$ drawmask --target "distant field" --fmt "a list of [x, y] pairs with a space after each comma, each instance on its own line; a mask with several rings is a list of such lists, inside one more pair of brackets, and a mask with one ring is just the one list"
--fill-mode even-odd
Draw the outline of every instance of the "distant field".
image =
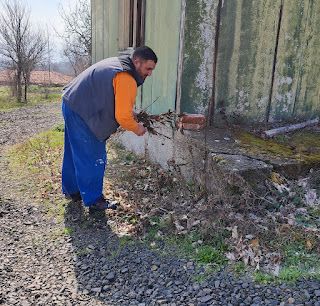
[[[17, 103], [16, 98], [12, 94], [10, 86], [0, 86], [0, 110], [6, 110], [14, 108], [46, 104], [49, 103], [59, 102], [61, 99], [61, 91], [63, 87], [47, 87], [36, 85], [30, 85], [28, 91], [27, 99], [28, 99], [27, 103]], [[23, 101], [24, 99], [24, 91], [23, 93]]]

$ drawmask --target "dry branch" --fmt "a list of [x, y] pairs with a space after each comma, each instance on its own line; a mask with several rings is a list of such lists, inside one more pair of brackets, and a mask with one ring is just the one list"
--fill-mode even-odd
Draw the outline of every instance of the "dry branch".
[[318, 124], [319, 120], [318, 118], [315, 119], [306, 121], [301, 123], [289, 125], [289, 126], [277, 128], [265, 131], [262, 134], [262, 138], [271, 137], [275, 136], [276, 135], [299, 129], [301, 129], [307, 126], [315, 124]]
[[[171, 125], [173, 124], [176, 114], [169, 109], [167, 112], [160, 114], [149, 114], [144, 110], [137, 114], [137, 118], [139, 123], [143, 124], [143, 125], [148, 131], [150, 133], [154, 135], [160, 135], [158, 134], [160, 133], [155, 130], [154, 125], [155, 123], [159, 123], [164, 125], [168, 123]], [[163, 136], [165, 135], [159, 134]]]

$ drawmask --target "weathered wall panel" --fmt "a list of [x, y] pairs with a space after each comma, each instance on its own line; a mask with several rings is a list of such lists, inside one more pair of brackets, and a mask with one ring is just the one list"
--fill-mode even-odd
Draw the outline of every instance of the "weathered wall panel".
[[225, 1], [222, 7], [217, 68], [217, 76], [215, 101], [216, 115], [215, 120], [218, 121], [222, 120], [220, 113], [226, 114], [231, 119], [243, 120], [245, 118], [251, 121], [263, 121], [265, 118], [266, 108], [268, 104], [270, 93], [273, 62], [277, 30], [278, 13], [280, 5], [280, 1], [270, 0], [250, 1], [242, 0], [232, 0], [230, 1]]
[[282, 16], [280, 27], [276, 67], [274, 78], [273, 91], [270, 115], [267, 121], [271, 121], [282, 119], [291, 118], [293, 113], [295, 99], [296, 95], [297, 85], [299, 81], [300, 59], [303, 41], [303, 32], [305, 22], [304, 11], [304, 1], [298, 0], [287, 0], [283, 2]]
[[183, 66], [181, 84], [181, 111], [192, 113], [204, 113], [212, 95], [214, 58], [215, 42], [216, 13], [218, 1], [212, 0], [186, 0], [184, 39], [183, 52], [184, 52], [183, 61]]
[[304, 34], [299, 54], [301, 55], [299, 59], [300, 70], [299, 73], [299, 82], [297, 88], [296, 105], [294, 111], [294, 115], [298, 117], [305, 118], [315, 117], [320, 115], [320, 57], [319, 53], [320, 47], [320, 6], [318, 1], [310, 0], [305, 1], [303, 20], [304, 20], [303, 33]]
[[92, 41], [93, 46], [92, 51], [92, 58], [93, 62], [97, 62], [99, 59], [103, 57], [103, 46], [104, 42], [103, 35], [104, 24], [105, 22], [103, 12], [104, 1], [102, 0], [93, 0], [92, 3], [92, 26], [93, 30]]
[[152, 106], [148, 108], [148, 112], [159, 113], [165, 112], [169, 109], [173, 110], [175, 105], [177, 74], [178, 61], [179, 41], [181, 4], [180, 0], [155, 0], [151, 1], [146, 1], [145, 44], [149, 46], [154, 50], [158, 57], [158, 63], [151, 77], [147, 78], [143, 87], [143, 103], [142, 107], [145, 108], [158, 98], [158, 99]]
[[108, 57], [114, 56], [118, 56], [118, 14], [115, 12], [118, 12], [118, 0], [92, 0], [92, 52], [93, 50], [92, 62], [94, 63]]
[[[320, 45], [320, 5], [318, 1], [310, 0], [185, 0], [185, 14], [181, 12], [181, 0], [146, 0], [145, 44], [151, 46], [159, 56], [159, 62], [151, 78], [147, 79], [137, 99], [137, 106], [144, 108], [159, 97], [158, 101], [148, 109], [149, 112], [158, 113], [173, 109], [175, 105], [179, 48], [180, 16], [185, 16], [182, 56], [181, 93], [178, 98], [181, 111], [206, 114], [213, 98], [215, 115], [214, 123], [220, 124], [224, 118], [237, 119], [241, 122], [257, 122], [299, 118], [307, 118], [320, 115], [320, 62], [318, 52]], [[108, 56], [118, 56], [118, 0], [92, 0], [93, 32], [93, 63]], [[218, 50], [215, 42], [219, 4], [222, 4], [219, 27]], [[278, 28], [280, 13], [282, 11], [280, 27]], [[216, 78], [213, 77], [216, 64]]]
[[104, 39], [104, 58], [107, 58], [113, 56], [118, 56], [118, 29], [117, 14], [113, 13], [118, 11], [118, 0], [110, 0], [108, 1], [104, 1], [105, 4], [104, 9], [104, 17], [107, 22], [105, 22]]

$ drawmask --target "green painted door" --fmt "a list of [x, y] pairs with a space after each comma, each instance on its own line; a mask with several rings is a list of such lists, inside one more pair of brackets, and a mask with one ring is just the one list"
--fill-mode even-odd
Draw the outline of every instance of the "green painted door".
[[[179, 45], [180, 24], [181, 4], [181, 0], [146, 0], [146, 7], [145, 32], [145, 44], [153, 49], [157, 55], [158, 59], [158, 63], [151, 77], [147, 78], [142, 89], [142, 109], [152, 104], [146, 111], [156, 113], [160, 113], [175, 109], [176, 91], [178, 65]], [[151, 103], [159, 98], [154, 104]]]

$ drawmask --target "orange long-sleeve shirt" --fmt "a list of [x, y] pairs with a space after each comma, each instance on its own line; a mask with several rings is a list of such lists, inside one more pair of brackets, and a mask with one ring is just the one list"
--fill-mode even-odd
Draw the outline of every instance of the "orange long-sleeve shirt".
[[134, 78], [127, 72], [121, 72], [116, 74], [113, 80], [113, 84], [115, 97], [115, 117], [120, 126], [127, 130], [135, 132], [138, 127], [138, 123], [134, 119], [133, 112], [133, 108], [137, 94], [137, 84]]

